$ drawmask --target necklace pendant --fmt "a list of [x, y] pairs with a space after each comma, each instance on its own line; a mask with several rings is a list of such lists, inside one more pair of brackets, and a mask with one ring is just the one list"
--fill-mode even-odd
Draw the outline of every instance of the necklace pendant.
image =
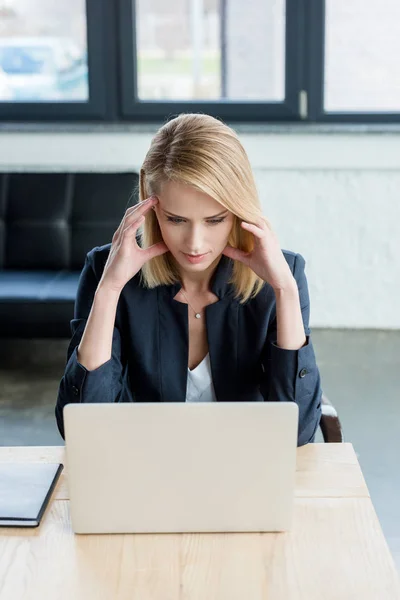
[[196, 313], [195, 316], [195, 318], [200, 319], [201, 317], [202, 316], [198, 313]]

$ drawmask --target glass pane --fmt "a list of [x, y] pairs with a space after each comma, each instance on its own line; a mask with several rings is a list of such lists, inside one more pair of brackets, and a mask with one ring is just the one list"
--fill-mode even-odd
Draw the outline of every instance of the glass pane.
[[375, 112], [400, 111], [400, 0], [326, 0], [325, 85], [325, 111], [364, 111]]
[[285, 0], [228, 0], [136, 0], [136, 31], [138, 66], [138, 95], [140, 100], [226, 100], [283, 101], [285, 84]]
[[0, 5], [0, 101], [23, 102], [43, 102], [88, 101], [88, 95], [87, 39], [86, 34], [86, 7], [85, 0], [1, 0]]

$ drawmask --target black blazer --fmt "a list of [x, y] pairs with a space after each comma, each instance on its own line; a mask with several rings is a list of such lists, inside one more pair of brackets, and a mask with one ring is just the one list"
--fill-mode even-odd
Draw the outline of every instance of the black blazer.
[[[116, 314], [111, 359], [96, 369], [90, 372], [77, 361], [77, 347], [82, 337], [95, 292], [110, 250], [111, 244], [92, 249], [88, 254], [79, 281], [74, 316], [71, 325], [72, 338], [68, 348], [65, 372], [60, 383], [55, 413], [60, 434], [64, 439], [63, 406], [72, 402], [185, 402], [188, 361], [188, 305], [173, 299], [181, 287], [179, 283], [147, 289], [139, 284], [139, 273], [126, 284], [120, 295]], [[303, 320], [307, 343], [300, 350], [288, 350], [277, 347], [276, 309], [275, 292], [267, 283], [255, 298], [242, 305], [233, 296], [233, 285], [228, 283], [234, 261], [223, 254], [211, 281], [211, 288], [220, 300], [206, 307], [205, 312], [212, 377], [217, 401], [295, 401], [299, 407], [298, 446], [312, 442], [321, 417], [321, 397], [320, 376], [310, 335], [309, 322], [310, 305], [304, 258], [298, 253], [282, 250], [298, 285]]]

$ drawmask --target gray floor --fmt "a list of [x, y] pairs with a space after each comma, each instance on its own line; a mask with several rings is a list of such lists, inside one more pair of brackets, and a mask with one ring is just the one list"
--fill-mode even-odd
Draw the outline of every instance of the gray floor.
[[[352, 442], [355, 448], [385, 535], [400, 570], [400, 390], [400, 332], [313, 330], [313, 338], [324, 390], [336, 407], [343, 425], [346, 441]], [[54, 407], [59, 381], [63, 373], [67, 340], [57, 341], [38, 340], [28, 341], [3, 341], [0, 347], [0, 445], [62, 445], [63, 441], [58, 432], [54, 416]], [[320, 435], [316, 441], [322, 441]]]

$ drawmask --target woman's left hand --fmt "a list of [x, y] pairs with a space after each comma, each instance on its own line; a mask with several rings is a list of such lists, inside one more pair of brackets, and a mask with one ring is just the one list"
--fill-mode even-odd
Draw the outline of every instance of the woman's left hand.
[[276, 290], [283, 290], [295, 284], [295, 280], [288, 264], [281, 250], [277, 236], [264, 219], [261, 221], [256, 225], [242, 221], [241, 226], [254, 235], [254, 248], [252, 252], [246, 252], [228, 245], [223, 249], [223, 254], [235, 260], [238, 260], [248, 266], [262, 279], [268, 283]]

